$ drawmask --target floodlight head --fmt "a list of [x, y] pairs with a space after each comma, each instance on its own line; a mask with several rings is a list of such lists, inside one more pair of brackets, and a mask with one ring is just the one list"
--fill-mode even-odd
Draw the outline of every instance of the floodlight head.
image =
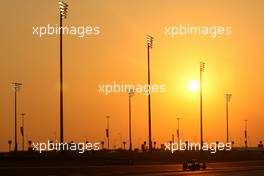
[[127, 92], [129, 96], [133, 96], [134, 92], [134, 89], [130, 88], [126, 90], [128, 91]]
[[63, 19], [65, 19], [67, 16], [68, 4], [62, 0], [59, 0], [59, 2], [60, 14]]
[[200, 71], [204, 72], [205, 67], [205, 63], [204, 62], [200, 62]]
[[147, 41], [148, 47], [152, 48], [153, 46], [153, 39], [155, 38], [151, 37], [153, 36], [147, 35]]
[[230, 93], [226, 94], [225, 93], [226, 99], [229, 103], [231, 100], [232, 94], [228, 94]]
[[22, 83], [21, 83], [13, 82], [15, 83], [11, 83], [11, 86], [15, 92], [19, 91], [22, 86]]

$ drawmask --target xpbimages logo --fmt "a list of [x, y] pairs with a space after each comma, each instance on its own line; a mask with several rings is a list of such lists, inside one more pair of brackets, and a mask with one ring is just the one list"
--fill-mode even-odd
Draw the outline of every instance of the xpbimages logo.
[[44, 151], [76, 151], [79, 153], [85, 153], [83, 152], [88, 151], [95, 150], [96, 151], [100, 149], [100, 143], [98, 142], [93, 143], [89, 142], [83, 143], [85, 142], [75, 143], [74, 142], [68, 143], [61, 143], [57, 142], [53, 143], [52, 141], [48, 140], [47, 143], [43, 142], [38, 143], [34, 143], [32, 144], [34, 152], [35, 151], [39, 151], [37, 152], [41, 153]]
[[144, 84], [125, 84], [122, 82], [121, 84], [114, 82], [113, 83], [105, 84], [99, 84], [98, 88], [98, 92], [103, 94], [108, 95], [112, 93], [144, 93], [144, 95], [148, 95], [152, 93], [163, 93], [166, 91], [165, 84], [150, 84], [152, 85]]
[[59, 27], [57, 24], [53, 25], [47, 24], [47, 26], [33, 26], [32, 31], [33, 29], [33, 35], [35, 35], [41, 38], [42, 37], [46, 35], [58, 35], [61, 33], [64, 35], [75, 35], [82, 38], [86, 36], [97, 35], [101, 34], [100, 33], [100, 27], [98, 26], [77, 26], [79, 27], [73, 26], [67, 26]]
[[168, 36], [173, 37], [187, 35], [192, 35], [209, 36], [213, 38], [214, 38], [222, 36], [227, 36], [232, 34], [232, 26], [228, 25], [229, 26], [216, 26], [198, 25], [192, 25], [188, 24], [184, 25], [185, 24], [180, 24], [178, 25], [169, 25], [164, 27], [164, 34]]
[[232, 144], [230, 143], [213, 142], [211, 143], [203, 143], [203, 145], [199, 144], [201, 143], [190, 142], [189, 140], [184, 142], [183, 143], [180, 139], [179, 143], [174, 143], [170, 142], [165, 143], [164, 146], [165, 151], [168, 150], [172, 152], [170, 153], [173, 153], [177, 151], [201, 151], [199, 150], [206, 151], [210, 151], [210, 153], [215, 153], [218, 151], [230, 151], [232, 148]]

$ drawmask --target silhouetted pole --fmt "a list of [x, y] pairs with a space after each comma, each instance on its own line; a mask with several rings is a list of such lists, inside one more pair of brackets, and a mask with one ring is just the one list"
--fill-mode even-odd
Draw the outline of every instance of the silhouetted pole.
[[14, 112], [15, 120], [15, 146], [14, 150], [16, 153], [18, 148], [17, 137], [17, 93], [20, 89], [22, 87], [22, 83], [20, 83], [14, 82], [16, 83], [12, 83], [11, 85], [14, 91], [14, 95], [15, 103], [14, 102], [15, 108], [14, 107], [15, 114]]
[[121, 133], [118, 133], [119, 137], [120, 147], [122, 149], [123, 142], [122, 141], [122, 137]]
[[247, 132], [248, 134], [247, 129], [247, 121], [249, 120], [244, 120], [245, 122], [245, 132], [244, 130], [245, 134], [245, 147], [247, 150], [248, 146], [248, 136]]
[[202, 75], [203, 71], [204, 73], [205, 64], [204, 62], [200, 62], [200, 127], [201, 143], [201, 147], [203, 147], [203, 109], [202, 102], [203, 102], [202, 100], [203, 86], [202, 82], [203, 84]]
[[9, 153], [11, 151], [11, 147], [12, 141], [10, 140], [8, 140], [9, 148]]
[[102, 141], [101, 143], [102, 147], [102, 151], [104, 148], [104, 141]]
[[180, 133], [179, 124], [180, 118], [177, 118], [178, 124], [177, 134], [178, 142], [178, 146], [180, 142]]
[[107, 143], [108, 147], [108, 151], [110, 148], [110, 139], [108, 138], [110, 138], [109, 134], [110, 136], [109, 131], [110, 133], [109, 126], [109, 122], [110, 116], [106, 116], [107, 122], [107, 126], [106, 133], [108, 144]]
[[124, 149], [125, 150], [126, 150], [125, 146], [126, 144], [125, 140], [123, 143]]
[[25, 132], [24, 134], [25, 130], [24, 119], [25, 113], [23, 113], [21, 114], [22, 124], [21, 130], [22, 140], [22, 149], [24, 152], [24, 140]]
[[17, 93], [16, 92], [18, 91], [15, 91], [15, 147], [14, 151], [17, 152], [18, 148], [17, 137]]
[[32, 148], [31, 143], [32, 145], [32, 141], [30, 139], [28, 142], [28, 150], [31, 150]]
[[64, 143], [64, 137], [63, 120], [63, 60], [62, 43], [62, 39], [63, 31], [62, 27], [63, 19], [65, 19], [67, 15], [67, 13], [68, 5], [62, 0], [59, 1], [60, 15], [60, 143]]
[[132, 151], [132, 120], [131, 117], [132, 119], [131, 114], [131, 97], [132, 97], [134, 92], [133, 91], [131, 88], [129, 91], [128, 89], [129, 104], [129, 150]]
[[[152, 136], [151, 121], [151, 103], [150, 92], [149, 90], [148, 99], [148, 115], [149, 131], [149, 150], [152, 151]], [[153, 44], [153, 37], [149, 35], [147, 35], [147, 50], [148, 56], [147, 54], [148, 58], [148, 85], [150, 88], [150, 48], [152, 48]]]
[[232, 95], [233, 94], [225, 94], [226, 100], [226, 122], [227, 124], [226, 131], [227, 129], [226, 134], [226, 140], [228, 144], [229, 141], [229, 103], [231, 99]]

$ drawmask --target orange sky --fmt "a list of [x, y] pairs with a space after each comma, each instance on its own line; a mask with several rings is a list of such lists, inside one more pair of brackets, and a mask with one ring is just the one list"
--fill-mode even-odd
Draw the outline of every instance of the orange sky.
[[[108, 96], [98, 93], [98, 84], [113, 82], [138, 83], [145, 84], [147, 80], [147, 64], [145, 38], [146, 34], [151, 34], [154, 38], [154, 45], [151, 51], [151, 83], [166, 84], [166, 93], [152, 95], [153, 139], [160, 144], [171, 139], [171, 134], [176, 133], [177, 123], [176, 117], [181, 117], [181, 132], [184, 139], [199, 141], [199, 94], [188, 90], [188, 82], [195, 79], [199, 79], [199, 64], [201, 60], [206, 63], [204, 77], [204, 137], [206, 141], [225, 141], [225, 104], [224, 93], [233, 93], [230, 105], [230, 139], [235, 141], [235, 145], [241, 145], [243, 141], [244, 119], [248, 119], [249, 145], [256, 145], [259, 140], [264, 140], [263, 125], [264, 80], [262, 76], [264, 71], [263, 50], [264, 32], [263, 12], [264, 2], [260, 0], [211, 1], [207, 0], [198, 1], [192, 0], [186, 1], [170, 0], [122, 1], [106, 0], [88, 1], [82, 0], [76, 1], [68, 0], [69, 10], [65, 25], [80, 26], [100, 26], [101, 35], [97, 36], [79, 38], [75, 36], [64, 36], [65, 128], [65, 140], [83, 141], [87, 140], [95, 142], [105, 140], [106, 115], [111, 115], [110, 121], [111, 145], [120, 146], [120, 138], [127, 141], [128, 131], [128, 98], [126, 94], [112, 94]], [[0, 75], [0, 151], [8, 149], [7, 141], [14, 136], [13, 93], [9, 86], [11, 82], [18, 81], [23, 83], [23, 87], [19, 94], [19, 102], [18, 113], [26, 112], [26, 135], [33, 141], [46, 141], [50, 138], [59, 138], [59, 94], [58, 90], [59, 76], [59, 36], [46, 36], [42, 38], [32, 35], [32, 27], [50, 24], [59, 24], [57, 1], [23, 1], [15, 0], [2, 2], [0, 9], [1, 26], [0, 31], [1, 64]], [[172, 38], [164, 35], [164, 26], [179, 24], [232, 26], [232, 35], [213, 38], [205, 36], [183, 36]], [[134, 147], [138, 147], [143, 141], [147, 141], [148, 132], [147, 119], [147, 96], [137, 93], [132, 100], [133, 135]], [[21, 124], [20, 117], [17, 124]]]

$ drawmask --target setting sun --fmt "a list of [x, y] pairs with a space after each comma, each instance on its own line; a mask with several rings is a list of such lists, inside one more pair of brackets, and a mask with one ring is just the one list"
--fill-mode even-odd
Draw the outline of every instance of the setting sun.
[[196, 80], [191, 80], [188, 85], [189, 90], [193, 92], [195, 92], [199, 90], [199, 82]]

